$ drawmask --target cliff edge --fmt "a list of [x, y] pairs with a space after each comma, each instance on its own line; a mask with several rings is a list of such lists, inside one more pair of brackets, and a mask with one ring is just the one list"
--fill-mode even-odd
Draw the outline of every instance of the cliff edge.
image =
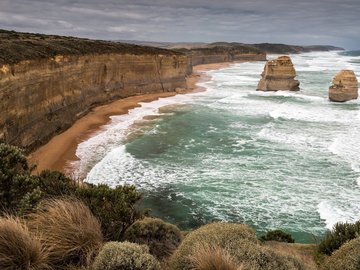
[[186, 88], [186, 76], [190, 74], [192, 70], [188, 57], [180, 52], [156, 48], [102, 41], [65, 37], [13, 32], [0, 30], [0, 141], [19, 146], [31, 150], [45, 143], [53, 136], [65, 130], [93, 107], [117, 99], [142, 94], [174, 91], [178, 88]]

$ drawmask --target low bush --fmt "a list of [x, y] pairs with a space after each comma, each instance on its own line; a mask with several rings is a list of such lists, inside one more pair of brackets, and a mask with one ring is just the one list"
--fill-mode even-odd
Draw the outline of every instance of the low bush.
[[26, 226], [20, 219], [12, 217], [8, 217], [4, 218], [0, 218], [0, 270], [51, 270], [51, 269], [48, 263], [48, 256], [40, 241], [30, 232]]
[[335, 224], [334, 229], [329, 232], [328, 232], [323, 240], [319, 245], [319, 252], [325, 254], [330, 255], [336, 250], [340, 248], [344, 243], [348, 241], [356, 238], [360, 236], [360, 221], [359, 221], [352, 224], [353, 223], [339, 223]]
[[360, 237], [352, 240], [344, 244], [329, 257], [328, 258], [325, 263], [324, 270], [360, 270]]
[[190, 259], [197, 252], [196, 247], [200, 245], [214, 245], [227, 251], [237, 265], [243, 265], [245, 269], [255, 269], [271, 270], [275, 269], [279, 270], [302, 269], [306, 269], [295, 257], [281, 255], [261, 246], [256, 239], [254, 230], [245, 225], [238, 224], [216, 223], [206, 225], [188, 234], [182, 242], [171, 258], [170, 263], [171, 270], [190, 270], [194, 268], [194, 266]]
[[266, 233], [266, 235], [261, 236], [260, 239], [262, 241], [273, 241], [291, 243], [295, 243], [295, 240], [292, 238], [291, 234], [285, 232], [281, 230], [274, 230]]
[[135, 205], [141, 198], [141, 194], [137, 192], [134, 186], [119, 186], [113, 189], [106, 185], [88, 185], [87, 187], [79, 188], [76, 195], [85, 203], [98, 218], [101, 222], [102, 230], [106, 239], [109, 240], [121, 240], [126, 229], [137, 220], [141, 217], [141, 213], [136, 209]]
[[127, 229], [124, 236], [124, 239], [130, 242], [147, 245], [150, 249], [150, 253], [160, 260], [172, 254], [179, 245], [182, 239], [181, 231], [173, 224], [167, 223], [160, 219], [156, 218], [150, 218], [148, 217], [141, 220], [138, 220]]
[[28, 165], [26, 158], [23, 151], [16, 147], [5, 144], [0, 144], [0, 204], [1, 210], [6, 211], [16, 211], [18, 205], [26, 194], [32, 191], [34, 187], [32, 179], [30, 175], [31, 171]]
[[28, 222], [30, 229], [40, 234], [42, 243], [47, 247], [49, 254], [49, 260], [55, 268], [60, 268], [71, 265], [76, 266], [88, 266], [96, 255], [103, 244], [103, 240], [100, 225], [97, 219], [93, 215], [87, 206], [78, 200], [73, 198], [61, 199], [48, 200], [41, 203], [37, 211], [30, 215]]
[[97, 186], [88, 184], [79, 187], [77, 183], [60, 172], [52, 171], [44, 171], [37, 175], [31, 175], [31, 169], [22, 150], [16, 147], [5, 144], [0, 144], [0, 211], [13, 213], [19, 215], [25, 215], [34, 211], [41, 200], [62, 196], [75, 196], [84, 202], [101, 222], [102, 229], [105, 236], [108, 240], [120, 240], [128, 227], [135, 221], [141, 217], [140, 212], [136, 210], [135, 204], [140, 200], [141, 196], [133, 186], [120, 186], [113, 189], [106, 185], [101, 185]]
[[52, 196], [73, 195], [77, 187], [76, 183], [59, 172], [44, 171], [39, 175], [31, 175], [32, 169], [28, 164], [23, 151], [17, 147], [5, 144], [0, 144], [0, 210], [7, 212], [12, 212], [17, 214], [24, 215], [32, 211], [42, 199], [48, 198]]
[[193, 265], [193, 270], [242, 270], [243, 268], [242, 266], [238, 266], [235, 259], [229, 254], [230, 253], [221, 247], [209, 244], [199, 244], [195, 249], [196, 251], [189, 258], [190, 263]]
[[128, 242], [108, 242], [103, 247], [98, 255], [95, 259], [93, 266], [93, 270], [120, 270], [159, 270], [160, 266], [159, 262], [150, 254], [147, 246]]

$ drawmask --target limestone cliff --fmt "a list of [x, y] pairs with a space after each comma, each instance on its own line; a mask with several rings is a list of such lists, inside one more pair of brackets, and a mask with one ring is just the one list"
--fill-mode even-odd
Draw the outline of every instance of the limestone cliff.
[[[150, 49], [139, 47], [118, 45], [106, 42], [104, 47], [101, 43], [92, 42], [93, 46], [99, 45], [93, 49], [88, 48], [90, 53], [86, 54], [86, 49], [82, 49], [81, 53], [76, 49], [88, 42], [81, 40], [63, 41], [59, 38], [55, 44], [46, 37], [44, 42], [26, 39], [25, 41], [17, 39], [17, 45], [22, 45], [23, 51], [18, 48], [19, 55], [12, 54], [8, 50], [14, 49], [15, 44], [7, 46], [0, 54], [0, 141], [20, 146], [30, 150], [44, 143], [54, 135], [66, 129], [74, 123], [74, 121], [86, 113], [94, 106], [116, 99], [141, 94], [159, 92], [173, 91], [177, 88], [186, 88], [186, 76], [191, 73], [188, 57], [177, 52], [159, 49]], [[62, 50], [69, 54], [50, 57], [47, 50], [52, 45], [51, 51]], [[27, 46], [31, 46], [34, 50], [27, 50]], [[9, 53], [3, 53], [7, 48]], [[42, 57], [36, 56], [41, 53]], [[71, 44], [75, 49], [69, 47]], [[5, 46], [3, 42], [0, 46]]]
[[332, 101], [339, 102], [343, 102], [358, 98], [358, 82], [355, 73], [351, 70], [343, 70], [336, 74], [337, 75], [333, 78], [332, 85], [329, 89], [329, 99]]
[[276, 59], [266, 62], [264, 69], [262, 73], [262, 77], [257, 86], [257, 90], [266, 91], [288, 90], [295, 91], [299, 90], [299, 81], [294, 79], [296, 75], [296, 72], [294, 68], [290, 57], [286, 56], [281, 56]]
[[246, 61], [266, 61], [266, 53], [262, 52], [255, 48], [245, 45], [237, 43], [222, 43], [214, 43], [200, 46], [174, 49], [178, 51], [187, 54], [191, 58], [191, 62], [193, 66], [204, 64], [219, 63], [223, 62]]

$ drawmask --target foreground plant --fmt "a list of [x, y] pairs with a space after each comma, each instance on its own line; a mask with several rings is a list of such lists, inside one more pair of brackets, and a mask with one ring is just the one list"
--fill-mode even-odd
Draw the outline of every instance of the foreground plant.
[[135, 243], [149, 245], [150, 253], [160, 260], [169, 256], [173, 253], [180, 243], [182, 239], [181, 231], [173, 224], [167, 223], [160, 219], [147, 217], [141, 220], [138, 220], [127, 229], [124, 236], [125, 240]]
[[0, 270], [52, 270], [48, 263], [48, 254], [43, 247], [39, 239], [38, 239], [32, 234], [21, 220], [17, 218], [8, 216], [6, 217], [0, 218]]
[[357, 238], [352, 240], [346, 243], [339, 248], [341, 249], [336, 250], [326, 261], [325, 265], [323, 269], [330, 270], [356, 270], [360, 269], [360, 237]]
[[158, 261], [150, 254], [147, 246], [143, 245], [139, 245], [134, 243], [124, 242], [107, 242], [104, 246], [96, 258], [93, 265], [93, 270], [156, 270], [160, 270], [160, 265]]
[[193, 266], [192, 270], [243, 270], [242, 264], [240, 267], [236, 262], [236, 260], [232, 257], [228, 251], [216, 245], [210, 244], [198, 244], [195, 249], [195, 253], [188, 258]]
[[285, 232], [281, 230], [275, 230], [267, 232], [265, 235], [264, 235], [260, 237], [260, 240], [263, 241], [273, 241], [291, 243], [295, 243], [295, 241], [291, 234]]
[[197, 247], [204, 245], [215, 246], [227, 251], [231, 257], [235, 265], [243, 265], [244, 269], [260, 270], [301, 270], [306, 268], [299, 260], [291, 256], [282, 255], [260, 245], [257, 240], [255, 235], [255, 231], [246, 225], [225, 223], [212, 223], [204, 226], [188, 234], [182, 242], [171, 258], [169, 267], [173, 270], [192, 270], [194, 266], [191, 260], [197, 253]]
[[338, 249], [345, 243], [360, 236], [360, 221], [358, 221], [354, 223], [342, 223], [340, 222], [334, 225], [333, 230], [327, 233], [323, 240], [319, 245], [319, 251], [328, 255], [331, 255], [334, 251]]
[[92, 261], [99, 251], [103, 244], [103, 238], [99, 221], [93, 215], [87, 206], [80, 201], [74, 198], [69, 198], [65, 199], [56, 199], [44, 201], [40, 206], [37, 212], [31, 215], [29, 221], [29, 227], [35, 232], [41, 234], [41, 240], [47, 248], [49, 252], [49, 259], [54, 267], [59, 269], [66, 266], [86, 266], [90, 265]]

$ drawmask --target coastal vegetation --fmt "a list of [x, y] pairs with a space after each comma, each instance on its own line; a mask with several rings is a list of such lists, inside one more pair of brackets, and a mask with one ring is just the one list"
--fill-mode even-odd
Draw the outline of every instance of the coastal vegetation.
[[359, 221], [354, 224], [339, 223], [325, 237], [316, 250], [311, 246], [293, 244], [294, 240], [291, 235], [280, 230], [271, 231], [257, 239], [255, 230], [244, 224], [218, 223], [208, 224], [188, 233], [181, 232], [176, 226], [165, 222], [157, 218], [146, 217], [135, 207], [142, 196], [131, 186], [122, 186], [112, 189], [105, 185], [96, 186], [83, 183], [78, 183], [58, 172], [45, 171], [32, 176], [33, 167], [28, 164], [22, 150], [13, 146], [0, 144], [0, 153], [1, 214], [0, 223], [0, 268], [6, 270], [18, 269], [23, 270], [72, 270], [77, 269], [98, 270], [102, 269], [187, 270], [224, 269], [229, 270], [252, 269], [350, 269], [359, 269]]
[[268, 232], [264, 235], [260, 237], [260, 240], [263, 241], [274, 241], [291, 243], [295, 243], [295, 241], [291, 235], [291, 234], [285, 232], [281, 230], [274, 230]]
[[119, 269], [144, 270], [160, 270], [161, 268], [159, 263], [149, 252], [149, 248], [145, 245], [141, 245], [124, 241], [126, 242], [109, 242], [105, 244], [99, 254], [96, 258], [93, 266], [93, 270], [115, 270]]
[[141, 54], [161, 54], [166, 55], [179, 53], [170, 50], [147, 46], [140, 46], [132, 44], [111, 42], [111, 41], [94, 40], [82, 38], [71, 37], [52, 35], [48, 35], [32, 33], [23, 33], [5, 30], [0, 29], [0, 66], [4, 64], [14, 64], [25, 60], [42, 59], [50, 58], [59, 55], [76, 55], [95, 54], [118, 53], [126, 53], [138, 55]]

